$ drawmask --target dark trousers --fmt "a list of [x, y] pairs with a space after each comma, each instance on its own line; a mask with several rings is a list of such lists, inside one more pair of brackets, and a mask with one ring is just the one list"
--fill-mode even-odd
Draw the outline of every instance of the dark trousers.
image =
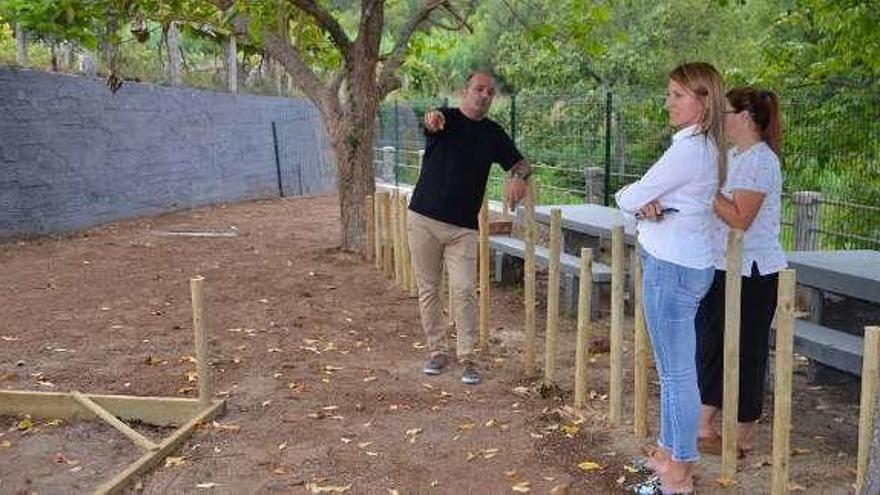
[[[757, 267], [753, 264], [751, 277], [742, 277], [740, 344], [738, 421], [743, 423], [757, 421], [762, 413], [769, 349], [769, 331], [776, 307], [778, 274], [774, 273], [762, 277], [758, 272]], [[712, 285], [708, 293], [702, 300], [696, 316], [698, 382], [702, 404], [722, 408], [723, 393], [724, 352], [725, 271], [716, 270]]]

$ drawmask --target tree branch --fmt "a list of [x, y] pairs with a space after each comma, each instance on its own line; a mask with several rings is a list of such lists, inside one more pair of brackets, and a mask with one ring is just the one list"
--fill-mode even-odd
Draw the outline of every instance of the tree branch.
[[311, 68], [304, 63], [299, 55], [289, 42], [277, 33], [267, 29], [263, 31], [264, 41], [264, 49], [273, 59], [280, 63], [311, 100], [318, 103], [322, 97], [326, 87]]
[[350, 52], [352, 42], [346, 34], [341, 26], [330, 12], [320, 6], [313, 0], [289, 0], [292, 4], [308, 14], [316, 21], [318, 25], [330, 35], [334, 43], [343, 54], [346, 59]]
[[378, 79], [380, 99], [398, 87], [399, 83], [396, 77], [396, 72], [403, 63], [408, 45], [412, 36], [430, 16], [435, 10], [446, 4], [448, 0], [425, 0], [420, 8], [407, 21], [398, 34], [395, 45], [386, 59]]

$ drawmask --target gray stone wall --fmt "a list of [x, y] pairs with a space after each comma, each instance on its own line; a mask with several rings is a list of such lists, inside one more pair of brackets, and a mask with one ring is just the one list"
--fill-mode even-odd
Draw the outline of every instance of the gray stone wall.
[[[114, 96], [100, 79], [0, 67], [0, 238], [74, 230], [122, 218], [149, 215], [208, 204], [279, 196], [278, 167], [281, 171], [281, 185], [285, 196], [322, 194], [335, 190], [335, 166], [320, 118], [308, 101], [223, 93], [128, 82]], [[278, 168], [271, 124], [275, 122], [277, 138]]]

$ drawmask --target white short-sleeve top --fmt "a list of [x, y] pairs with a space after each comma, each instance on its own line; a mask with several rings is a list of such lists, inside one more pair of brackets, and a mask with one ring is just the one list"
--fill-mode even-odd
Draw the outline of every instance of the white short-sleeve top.
[[663, 208], [676, 208], [678, 212], [666, 214], [661, 221], [638, 221], [638, 238], [640, 246], [654, 257], [689, 268], [702, 269], [713, 267], [715, 261], [713, 241], [714, 216], [712, 205], [718, 186], [717, 147], [714, 141], [695, 126], [690, 126], [675, 133], [670, 146], [640, 180], [621, 189], [615, 196], [616, 202], [623, 212], [632, 215], [649, 202], [657, 200]]
[[[781, 213], [782, 174], [779, 158], [765, 141], [760, 141], [746, 150], [740, 151], [733, 148], [728, 152], [728, 170], [727, 179], [720, 192], [730, 200], [734, 190], [745, 190], [765, 194], [763, 202], [753, 222], [744, 233], [743, 240], [741, 272], [743, 276], [751, 276], [753, 263], [757, 265], [758, 272], [762, 275], [773, 274], [787, 267], [787, 261], [779, 240], [781, 228]], [[726, 270], [727, 239], [730, 228], [717, 215], [714, 220], [715, 226], [715, 267], [720, 270]]]

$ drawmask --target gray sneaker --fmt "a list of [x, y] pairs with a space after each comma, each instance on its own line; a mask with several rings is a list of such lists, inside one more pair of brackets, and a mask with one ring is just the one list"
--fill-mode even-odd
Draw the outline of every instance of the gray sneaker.
[[475, 385], [480, 383], [481, 377], [479, 372], [476, 367], [473, 363], [465, 363], [461, 378], [461, 382], [465, 384], [471, 385]]
[[428, 375], [437, 375], [441, 374], [446, 367], [448, 363], [448, 359], [446, 355], [442, 353], [437, 353], [432, 355], [422, 371]]

